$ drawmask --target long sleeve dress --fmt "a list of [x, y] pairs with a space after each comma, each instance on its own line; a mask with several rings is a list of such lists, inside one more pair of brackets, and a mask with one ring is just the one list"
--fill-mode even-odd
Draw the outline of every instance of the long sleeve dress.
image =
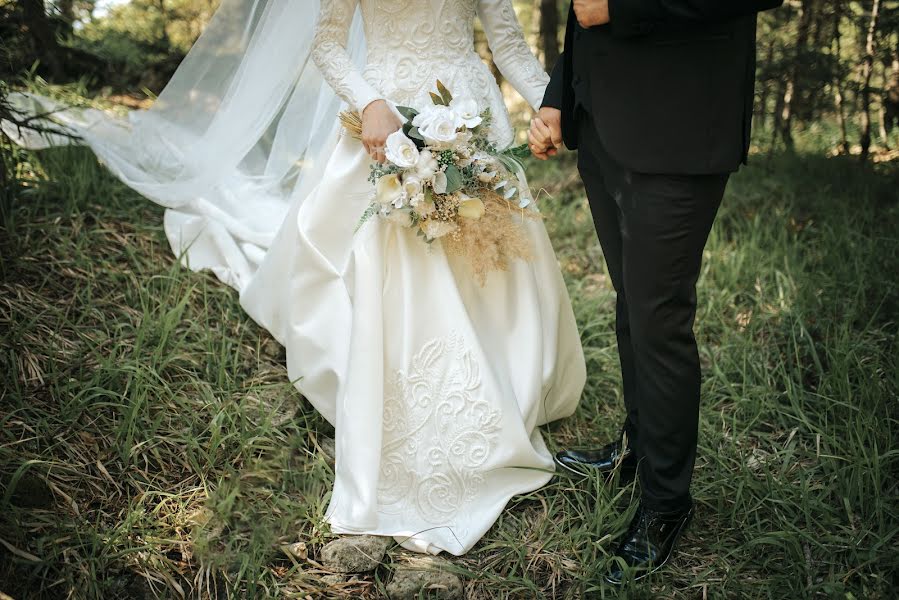
[[[543, 223], [537, 219], [524, 223], [536, 257], [531, 261], [515, 261], [508, 270], [490, 272], [483, 287], [462, 258], [444, 253], [439, 243], [427, 245], [410, 229], [375, 218], [353, 233], [371, 198], [370, 159], [358, 141], [342, 134], [326, 163], [316, 167], [315, 183], [291, 209], [253, 278], [241, 294], [241, 305], [286, 347], [288, 374], [297, 387], [336, 430], [335, 482], [326, 517], [334, 532], [393, 536], [405, 547], [423, 552], [463, 554], [490, 528], [511, 497], [543, 486], [552, 476], [553, 462], [537, 426], [573, 413], [585, 382], [584, 358], [570, 300]], [[501, 147], [512, 143], [513, 130], [496, 81], [473, 47], [473, 19], [480, 17], [496, 63], [506, 79], [536, 109], [549, 79], [527, 46], [510, 0], [323, 0], [312, 55], [323, 76], [350, 107], [360, 110], [376, 99], [418, 108], [431, 102], [428, 94], [439, 78], [456, 96], [467, 95], [493, 112], [492, 138]], [[357, 70], [344, 48], [355, 10], [361, 9], [367, 45], [366, 67]]]

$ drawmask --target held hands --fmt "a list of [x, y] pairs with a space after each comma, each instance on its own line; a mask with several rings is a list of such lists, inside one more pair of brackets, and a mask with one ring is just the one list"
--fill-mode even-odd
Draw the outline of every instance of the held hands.
[[578, 22], [583, 28], [587, 28], [608, 23], [610, 20], [609, 5], [608, 0], [573, 0], [573, 8]]
[[542, 107], [531, 121], [531, 125], [528, 134], [529, 146], [533, 155], [540, 160], [544, 160], [557, 154], [562, 145], [561, 122], [561, 111], [555, 108], [547, 107]]
[[401, 128], [402, 123], [384, 99], [380, 99], [369, 103], [362, 111], [362, 143], [366, 151], [376, 162], [383, 163], [386, 159], [384, 151], [387, 137]]

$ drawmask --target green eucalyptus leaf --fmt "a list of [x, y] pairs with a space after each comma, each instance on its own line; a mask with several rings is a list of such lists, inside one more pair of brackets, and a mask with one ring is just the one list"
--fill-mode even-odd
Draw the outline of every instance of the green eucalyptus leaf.
[[420, 113], [415, 109], [410, 107], [402, 106], [397, 106], [397, 111], [410, 122]]
[[354, 228], [354, 233], [358, 232], [359, 229], [378, 212], [380, 207], [376, 203], [372, 203], [365, 211], [360, 218], [355, 229]]
[[521, 144], [521, 145], [508, 148], [501, 153], [504, 155], [511, 156], [515, 158], [520, 159], [526, 158], [530, 156], [530, 151], [527, 144]]
[[447, 185], [446, 194], [454, 193], [463, 187], [463, 176], [456, 166], [450, 165], [446, 168], [445, 173], [447, 180]]

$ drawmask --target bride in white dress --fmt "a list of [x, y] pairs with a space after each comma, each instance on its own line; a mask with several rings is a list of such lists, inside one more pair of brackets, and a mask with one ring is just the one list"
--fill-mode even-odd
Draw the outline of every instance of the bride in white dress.
[[[422, 552], [464, 554], [485, 534], [512, 496], [537, 489], [549, 481], [555, 466], [537, 426], [573, 413], [585, 382], [584, 358], [569, 298], [543, 222], [529, 219], [525, 225], [535, 259], [514, 261], [507, 270], [490, 272], [483, 287], [464, 258], [444, 253], [438, 241], [428, 246], [411, 230], [377, 218], [353, 231], [371, 200], [370, 155], [359, 141], [337, 132], [335, 104], [328, 104], [328, 137], [315, 139], [316, 161], [306, 150], [302, 177], [280, 177], [281, 194], [249, 192], [248, 157], [238, 153], [234, 173], [215, 172], [217, 180], [198, 193], [195, 172], [210, 173], [210, 157], [199, 167], [191, 161], [201, 143], [223, 163], [221, 138], [215, 143], [215, 118], [186, 145], [153, 142], [192, 126], [169, 101], [163, 119], [147, 114], [122, 126], [96, 113], [61, 114], [57, 120], [81, 135], [119, 177], [167, 208], [164, 227], [174, 250], [193, 269], [209, 268], [240, 292], [240, 305], [286, 348], [288, 375], [300, 391], [336, 429], [335, 483], [326, 517], [335, 533], [392, 536], [405, 547]], [[316, 15], [311, 44], [280, 51], [309, 53], [320, 75], [349, 107], [361, 112], [370, 105], [425, 107], [438, 78], [457, 96], [469, 96], [493, 113], [491, 137], [501, 149], [513, 143], [513, 132], [498, 84], [473, 47], [473, 19], [480, 18], [496, 64], [506, 79], [536, 110], [549, 78], [526, 44], [510, 0], [324, 0], [302, 9], [275, 1], [253, 25], [259, 44], [289, 38], [289, 26], [300, 27], [293, 10]], [[282, 108], [270, 108], [257, 132], [269, 129], [275, 118], [295, 124], [305, 111], [315, 114], [313, 126], [321, 128], [321, 102], [304, 105], [286, 90]], [[360, 11], [367, 52], [360, 61], [357, 43]], [[283, 125], [264, 147], [277, 149]], [[263, 77], [242, 65], [243, 78]], [[126, 137], [106, 132], [118, 127], [128, 129]], [[291, 77], [309, 78], [309, 66]], [[238, 102], [223, 92], [217, 100]], [[227, 123], [240, 128], [232, 113]]]

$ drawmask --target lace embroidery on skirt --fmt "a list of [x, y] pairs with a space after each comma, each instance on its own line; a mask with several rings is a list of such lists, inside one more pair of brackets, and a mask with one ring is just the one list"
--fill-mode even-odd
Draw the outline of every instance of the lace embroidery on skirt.
[[500, 428], [500, 412], [475, 393], [480, 386], [479, 368], [459, 335], [429, 340], [414, 357], [408, 371], [397, 370], [386, 383], [384, 404], [382, 453], [378, 493], [379, 503], [385, 512], [409, 515], [412, 510], [427, 524], [453, 526], [457, 513], [476, 497], [484, 479], [482, 469], [495, 446]]

